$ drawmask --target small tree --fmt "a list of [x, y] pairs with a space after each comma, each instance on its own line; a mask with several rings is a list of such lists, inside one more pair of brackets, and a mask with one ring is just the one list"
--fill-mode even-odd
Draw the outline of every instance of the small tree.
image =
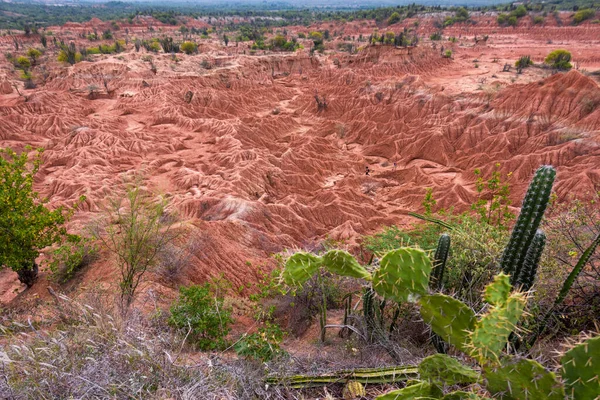
[[401, 17], [399, 13], [397, 12], [395, 12], [391, 14], [387, 21], [388, 25], [391, 25], [396, 23], [400, 21], [401, 19]]
[[572, 68], [571, 62], [571, 54], [569, 51], [562, 49], [558, 49], [553, 51], [545, 58], [544, 63], [556, 69], [561, 70], [568, 70]]
[[95, 228], [94, 236], [98, 238], [101, 245], [115, 255], [120, 275], [120, 296], [122, 312], [126, 312], [134, 301], [137, 288], [148, 269], [154, 266], [160, 254], [176, 237], [173, 231], [173, 221], [166, 217], [165, 209], [168, 203], [163, 199], [155, 200], [150, 194], [142, 190], [138, 181], [133, 184], [128, 185], [125, 195], [111, 200], [108, 212], [104, 219]]
[[[41, 165], [41, 157], [43, 150], [38, 150], [30, 165], [26, 150], [20, 154], [15, 153], [12, 149], [2, 149], [0, 160], [0, 267], [8, 267], [17, 273], [20, 281], [30, 288], [38, 278], [38, 265], [35, 260], [40, 255], [40, 250], [60, 241], [67, 232], [64, 226], [74, 209], [67, 210], [62, 207], [52, 210], [46, 207], [47, 200], [39, 198], [38, 193], [33, 190], [34, 177]], [[84, 200], [83, 196], [80, 201]]]
[[32, 65], [35, 65], [38, 59], [42, 54], [40, 51], [34, 48], [29, 48], [27, 52], [27, 54], [31, 61]]

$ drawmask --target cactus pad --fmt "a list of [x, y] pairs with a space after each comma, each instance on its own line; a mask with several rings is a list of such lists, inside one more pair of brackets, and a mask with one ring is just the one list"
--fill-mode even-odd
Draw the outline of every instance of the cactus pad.
[[562, 369], [561, 374], [566, 385], [566, 391], [573, 399], [582, 400], [591, 400], [600, 398], [600, 335], [583, 341], [566, 352], [561, 359]]
[[380, 268], [376, 270], [373, 276], [373, 287], [377, 293], [384, 297], [398, 302], [415, 301], [417, 297], [427, 292], [429, 278], [432, 268], [431, 262], [423, 250], [412, 248], [402, 248], [388, 252], [382, 257], [380, 264]]
[[491, 305], [500, 306], [504, 305], [508, 299], [511, 291], [510, 278], [508, 275], [501, 273], [494, 277], [493, 282], [487, 285], [484, 290], [484, 300]]
[[510, 334], [514, 331], [526, 305], [526, 298], [524, 294], [516, 292], [506, 297], [507, 293], [511, 290], [507, 275], [499, 274], [492, 283], [488, 284], [484, 292], [484, 298], [493, 305], [488, 310], [475, 324], [475, 329], [470, 333], [469, 354], [477, 359], [481, 362], [488, 360], [498, 361], [500, 352], [505, 348]]
[[480, 374], [469, 367], [462, 364], [454, 358], [444, 354], [435, 354], [422, 360], [418, 367], [421, 379], [425, 380], [431, 383], [450, 385], [461, 384], [471, 384], [477, 382]]
[[423, 296], [420, 300], [420, 312], [425, 322], [431, 325], [433, 331], [445, 340], [459, 349], [464, 351], [468, 342], [469, 332], [474, 330], [476, 321], [474, 312], [466, 305], [460, 301], [446, 295], [439, 294]]
[[284, 270], [282, 274], [285, 283], [289, 285], [300, 285], [312, 277], [318, 269], [322, 262], [321, 258], [313, 254], [302, 252], [298, 252], [287, 259]]
[[462, 391], [456, 391], [445, 395], [442, 399], [443, 400], [491, 400], [485, 397], [481, 397], [475, 393]]
[[322, 257], [324, 267], [331, 272], [338, 275], [369, 280], [371, 280], [371, 274], [362, 266], [358, 262], [351, 254], [341, 250], [331, 250]]
[[423, 382], [408, 386], [402, 389], [392, 391], [376, 397], [375, 400], [410, 400], [419, 399], [438, 398], [442, 396], [442, 391], [438, 387], [427, 382]]
[[537, 362], [529, 359], [504, 359], [499, 367], [495, 368], [486, 368], [485, 375], [488, 382], [487, 390], [498, 398], [508, 400], [535, 400], [539, 399], [552, 400], [563, 400], [565, 396], [564, 389], [562, 385], [556, 378], [555, 374], [547, 370]]

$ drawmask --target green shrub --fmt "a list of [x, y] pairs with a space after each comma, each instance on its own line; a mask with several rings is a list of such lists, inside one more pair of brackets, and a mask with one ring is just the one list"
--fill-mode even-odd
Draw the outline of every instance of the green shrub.
[[436, 32], [430, 35], [430, 39], [433, 41], [438, 41], [442, 39], [442, 37], [441, 32]]
[[387, 21], [388, 25], [391, 25], [396, 23], [400, 21], [401, 19], [401, 17], [399, 13], [397, 12], [395, 12], [391, 14]]
[[535, 16], [533, 19], [533, 23], [536, 24], [540, 24], [544, 23], [545, 20], [543, 16]]
[[97, 47], [89, 47], [91, 48], [87, 48], [86, 51], [88, 55], [91, 54], [100, 54], [101, 52], [99, 48]]
[[263, 327], [259, 328], [256, 333], [245, 335], [238, 341], [234, 347], [236, 353], [240, 356], [265, 362], [285, 353], [280, 347], [284, 334], [280, 327], [276, 324], [267, 322]]
[[544, 63], [554, 68], [561, 70], [568, 70], [572, 68], [571, 62], [571, 54], [569, 51], [562, 49], [557, 49], [548, 54], [544, 61]]
[[31, 63], [29, 59], [27, 57], [23, 56], [19, 56], [16, 60], [16, 66], [21, 69], [26, 70], [30, 68], [31, 67]]
[[577, 11], [573, 17], [573, 23], [578, 24], [588, 19], [592, 19], [595, 15], [595, 11], [591, 9], [582, 9], [578, 11]]
[[504, 14], [505, 13], [500, 13], [497, 18], [497, 23], [500, 25], [504, 25], [506, 24], [508, 19], [508, 15]]
[[532, 65], [533, 65], [533, 61], [532, 61], [530, 56], [528, 55], [526, 56], [522, 56], [515, 62], [515, 66], [518, 68], [526, 68]]
[[51, 251], [50, 256], [51, 260], [49, 266], [53, 280], [62, 283], [66, 282], [72, 278], [76, 272], [88, 265], [96, 259], [98, 255], [97, 249], [94, 243], [89, 238], [81, 237], [77, 235], [68, 235], [65, 243], [55, 250]]
[[194, 53], [196, 52], [198, 47], [196, 43], [190, 41], [186, 41], [181, 44], [181, 50], [185, 53], [189, 55]]
[[450, 50], [446, 50], [444, 54], [444, 58], [451, 58], [452, 56], [452, 51]]
[[211, 350], [222, 349], [226, 347], [226, 342], [225, 337], [230, 332], [229, 324], [234, 321], [231, 318], [231, 311], [224, 306], [223, 298], [215, 293], [214, 287], [208, 283], [202, 286], [196, 285], [188, 287], [181, 287], [179, 298], [171, 308], [171, 315], [168, 321], [171, 325], [184, 332], [190, 332], [189, 338], [202, 350]]
[[507, 22], [509, 26], [517, 26], [518, 22], [518, 21], [517, 17], [513, 15], [508, 18]]
[[521, 18], [527, 15], [528, 12], [524, 5], [519, 5], [516, 9], [511, 12], [511, 16], [513, 16], [517, 18]]

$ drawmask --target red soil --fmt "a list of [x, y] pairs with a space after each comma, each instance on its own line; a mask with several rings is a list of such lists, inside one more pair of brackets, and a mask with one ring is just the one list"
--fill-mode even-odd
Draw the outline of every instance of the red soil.
[[[463, 208], [475, 200], [475, 167], [487, 172], [498, 162], [504, 172], [514, 171], [514, 199], [517, 205], [534, 170], [542, 164], [552, 164], [559, 170], [555, 190], [559, 196], [597, 190], [600, 184], [600, 89], [596, 81], [578, 71], [553, 75], [548, 70], [529, 68], [521, 75], [501, 71], [505, 62], [512, 64], [521, 55], [530, 54], [537, 63], [553, 48], [572, 50], [578, 68], [590, 71], [600, 68], [600, 26], [533, 27], [523, 21], [518, 28], [501, 28], [481, 21], [477, 26], [453, 26], [443, 33], [460, 37], [457, 43], [424, 41], [413, 52], [382, 46], [366, 47], [355, 55], [334, 52], [310, 57], [308, 52], [248, 55], [247, 44], [226, 48], [214, 41], [202, 42], [200, 55], [179, 55], [176, 63], [166, 54], [152, 55], [159, 72], [154, 75], [130, 42], [127, 51], [117, 56], [95, 56], [94, 60], [67, 67], [58, 63], [53, 49], [44, 63], [50, 73], [46, 84], [26, 91], [5, 59], [0, 63], [0, 146], [21, 149], [27, 144], [45, 147], [44, 162], [35, 187], [55, 205], [70, 204], [82, 194], [88, 197], [73, 226], [82, 228], [122, 186], [122, 176], [141, 171], [148, 187], [167, 196], [174, 212], [200, 232], [201, 250], [186, 273], [188, 281], [199, 282], [222, 272], [236, 287], [256, 279], [256, 264], [271, 264], [270, 255], [291, 248], [311, 248], [327, 237], [354, 245], [361, 235], [374, 232], [386, 225], [410, 223], [407, 212], [420, 210], [425, 188], [432, 187], [439, 206]], [[115, 276], [107, 261], [86, 273], [85, 282], [114, 282]], [[2, 300], [12, 299], [11, 289], [18, 287], [14, 273], [0, 274]], [[97, 21], [81, 26], [74, 24], [52, 30], [66, 36], [90, 29]], [[345, 34], [369, 33], [373, 29], [355, 22], [345, 25]], [[328, 110], [317, 112], [314, 93], [327, 97]], [[417, 29], [423, 34], [434, 31], [432, 21], [424, 19]], [[11, 50], [12, 40], [0, 38], [1, 53]], [[440, 46], [453, 50], [452, 60], [440, 56]], [[130, 28], [131, 35], [142, 36], [145, 24]], [[489, 35], [487, 42], [475, 44], [473, 36]], [[94, 100], [88, 95], [91, 84], [100, 89]], [[208, 71], [199, 65], [206, 58], [215, 65]], [[288, 32], [311, 31], [315, 28], [288, 28]], [[185, 101], [187, 91], [194, 93], [190, 104]], [[12, 89], [14, 83], [26, 98]], [[373, 172], [365, 176], [365, 165]]]

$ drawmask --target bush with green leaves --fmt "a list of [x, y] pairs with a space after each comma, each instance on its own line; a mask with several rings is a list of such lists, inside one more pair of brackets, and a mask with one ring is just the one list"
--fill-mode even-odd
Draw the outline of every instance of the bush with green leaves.
[[244, 334], [233, 347], [239, 356], [264, 362], [269, 361], [286, 353], [280, 346], [284, 336], [284, 333], [278, 325], [267, 321], [264, 325], [259, 328], [257, 332], [250, 334]]
[[572, 66], [570, 62], [572, 57], [570, 52], [566, 50], [562, 49], [558, 49], [549, 53], [547, 57], [545, 58], [544, 63], [553, 68], [560, 70], [568, 70], [572, 68]]
[[574, 24], [578, 24], [588, 19], [594, 18], [595, 14], [595, 10], [587, 8], [584, 9], [581, 9], [576, 12], [573, 17], [573, 22]]
[[[0, 267], [7, 267], [18, 273], [20, 281], [30, 287], [37, 280], [38, 272], [38, 266], [36, 259], [42, 249], [61, 241], [67, 232], [64, 226], [76, 208], [68, 209], [61, 207], [52, 210], [46, 207], [48, 200], [40, 198], [37, 192], [33, 190], [34, 177], [41, 166], [43, 149], [38, 150], [30, 163], [28, 155], [29, 147], [19, 154], [10, 149], [0, 149]], [[84, 196], [79, 201], [84, 201]]]
[[185, 334], [189, 334], [188, 339], [201, 350], [216, 350], [225, 348], [227, 344], [226, 337], [230, 330], [230, 325], [233, 321], [231, 317], [231, 310], [225, 306], [223, 297], [215, 291], [215, 287], [208, 283], [204, 285], [194, 285], [187, 287], [181, 287], [179, 297], [170, 309], [171, 315], [169, 319], [170, 324]]
[[52, 278], [59, 283], [64, 283], [71, 279], [77, 272], [93, 262], [98, 256], [97, 248], [93, 241], [89, 238], [76, 235], [67, 235], [66, 241], [59, 247], [53, 250], [49, 254], [50, 258], [49, 267], [52, 274]]
[[199, 46], [195, 43], [190, 41], [186, 41], [182, 43], [180, 47], [182, 51], [186, 54], [190, 55], [196, 53]]
[[526, 56], [522, 56], [515, 62], [515, 66], [518, 68], [522, 69], [523, 68], [527, 68], [532, 65], [533, 65], [533, 61], [531, 60], [531, 56], [527, 55]]

